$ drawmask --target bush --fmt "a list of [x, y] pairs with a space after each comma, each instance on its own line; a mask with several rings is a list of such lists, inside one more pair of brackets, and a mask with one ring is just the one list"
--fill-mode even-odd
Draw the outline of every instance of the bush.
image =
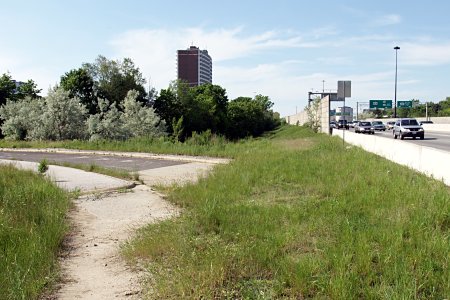
[[49, 167], [48, 165], [48, 161], [46, 159], [42, 159], [44, 160], [41, 160], [38, 166], [38, 172], [42, 174], [46, 172], [47, 171]]

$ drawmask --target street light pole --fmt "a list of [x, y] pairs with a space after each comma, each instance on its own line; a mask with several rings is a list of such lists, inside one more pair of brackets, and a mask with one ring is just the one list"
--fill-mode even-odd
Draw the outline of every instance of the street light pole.
[[399, 46], [394, 47], [394, 48], [396, 55], [395, 75], [395, 87], [394, 104], [394, 118], [397, 118], [397, 53], [400, 48]]

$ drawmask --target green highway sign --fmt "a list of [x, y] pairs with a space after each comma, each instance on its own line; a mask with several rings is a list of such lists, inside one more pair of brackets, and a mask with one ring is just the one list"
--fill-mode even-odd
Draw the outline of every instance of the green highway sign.
[[392, 108], [392, 100], [370, 100], [369, 102], [371, 110], [373, 108]]
[[397, 101], [397, 107], [400, 108], [412, 108], [412, 101]]

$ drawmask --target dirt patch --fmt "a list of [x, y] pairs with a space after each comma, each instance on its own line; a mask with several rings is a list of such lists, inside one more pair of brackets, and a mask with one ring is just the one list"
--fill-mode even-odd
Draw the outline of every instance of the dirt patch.
[[119, 246], [129, 238], [136, 229], [146, 224], [170, 217], [177, 213], [177, 209], [163, 200], [147, 186], [140, 185], [126, 192], [84, 196], [76, 200], [76, 207], [70, 217], [74, 229], [66, 247], [68, 251], [62, 262], [63, 281], [60, 285], [55, 298], [62, 299], [138, 299], [140, 294], [140, 278], [144, 275], [143, 270], [134, 273], [124, 262], [119, 255]]
[[278, 143], [280, 146], [287, 150], [307, 150], [312, 148], [315, 144], [313, 140], [305, 138], [301, 139], [297, 139], [283, 140]]
[[[86, 195], [75, 200], [75, 206], [69, 215], [72, 230], [66, 241], [61, 259], [62, 279], [56, 288], [56, 293], [44, 298], [49, 299], [139, 299], [143, 296], [141, 292], [141, 283], [148, 275], [145, 270], [136, 270], [127, 265], [120, 255], [120, 245], [130, 239], [136, 230], [144, 225], [166, 219], [178, 214], [179, 210], [146, 185], [138, 185], [131, 189], [107, 193]], [[144, 176], [143, 180], [147, 185], [159, 184], [181, 184], [194, 181], [200, 176], [205, 176], [207, 172], [211, 170], [213, 165], [202, 163], [192, 163], [184, 165], [162, 168], [140, 174]]]

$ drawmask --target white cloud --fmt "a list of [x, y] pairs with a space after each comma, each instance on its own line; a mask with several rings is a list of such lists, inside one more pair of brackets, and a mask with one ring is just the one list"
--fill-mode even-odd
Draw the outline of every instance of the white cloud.
[[372, 24], [372, 25], [377, 26], [386, 26], [393, 25], [401, 23], [402, 19], [402, 18], [400, 15], [396, 14], [387, 14], [389, 15], [384, 15], [376, 17]]
[[401, 62], [410, 65], [429, 66], [445, 64], [450, 64], [450, 44], [449, 42], [442, 44], [431, 44], [430, 42], [426, 43], [424, 42], [419, 44], [417, 43], [412, 43], [402, 44], [400, 49], [398, 53], [399, 62]]
[[[274, 109], [285, 115], [294, 114], [296, 106], [300, 111], [306, 104], [308, 90], [322, 90], [322, 80], [326, 80], [325, 91], [336, 90], [337, 81], [348, 78], [352, 80], [353, 92], [348, 104], [356, 104], [356, 101], [364, 101], [375, 98], [391, 99], [393, 94], [394, 70], [389, 63], [388, 71], [370, 72], [355, 74], [342, 74], [340, 66], [353, 66], [358, 62], [358, 57], [332, 51], [324, 52], [319, 50], [342, 48], [335, 38], [332, 42], [326, 36], [338, 34], [331, 28], [321, 28], [307, 32], [302, 35], [292, 31], [269, 31], [253, 34], [244, 34], [244, 28], [220, 29], [207, 30], [199, 26], [198, 28], [178, 29], [132, 30], [119, 35], [111, 42], [116, 58], [130, 57], [140, 68], [145, 77], [151, 77], [151, 83], [157, 90], [167, 87], [170, 81], [176, 78], [176, 50], [186, 48], [193, 44], [209, 51], [213, 59], [213, 82], [226, 88], [230, 99], [240, 96], [252, 96], [256, 93], [267, 95], [275, 102]], [[399, 63], [428, 65], [450, 62], [450, 43], [429, 46], [422, 43], [400, 44]], [[367, 49], [389, 48], [394, 37], [375, 34], [346, 38], [344, 44], [356, 45], [367, 55]], [[317, 47], [328, 45], [308, 56], [303, 56], [298, 53], [284, 56], [282, 61], [273, 60], [269, 57], [266, 61], [249, 60], [244, 64], [236, 60], [276, 50], [280, 53], [285, 50], [312, 47]], [[418, 84], [416, 78], [408, 78], [406, 82], [399, 81], [399, 85], [413, 87]], [[384, 19], [384, 24], [401, 21], [400, 16], [391, 15]], [[411, 93], [402, 89], [399, 93], [399, 97], [408, 97]], [[377, 60], [375, 65], [383, 65], [383, 60]], [[311, 71], [313, 66], [318, 72]]]
[[[176, 79], [176, 50], [188, 48], [192, 44], [209, 51], [213, 60], [213, 81], [219, 84], [223, 84], [221, 80], [226, 77], [220, 75], [222, 70], [232, 78], [240, 78], [242, 83], [256, 82], [267, 74], [271, 74], [274, 70], [272, 65], [261, 65], [255, 68], [245, 69], [240, 69], [239, 74], [251, 72], [245, 77], [237, 75], [239, 73], [220, 65], [227, 61], [246, 57], [252, 54], [269, 49], [277, 49], [315, 47], [318, 45], [311, 42], [304, 42], [300, 36], [288, 31], [268, 31], [251, 35], [244, 35], [242, 27], [227, 29], [206, 30], [202, 28], [192, 28], [177, 30], [160, 29], [150, 30], [137, 30], [129, 31], [119, 35], [110, 42], [115, 49], [114, 53], [117, 58], [130, 57], [140, 68], [145, 78], [151, 77], [151, 83], [157, 90], [167, 87], [170, 81]], [[301, 63], [300, 60], [293, 63]]]

